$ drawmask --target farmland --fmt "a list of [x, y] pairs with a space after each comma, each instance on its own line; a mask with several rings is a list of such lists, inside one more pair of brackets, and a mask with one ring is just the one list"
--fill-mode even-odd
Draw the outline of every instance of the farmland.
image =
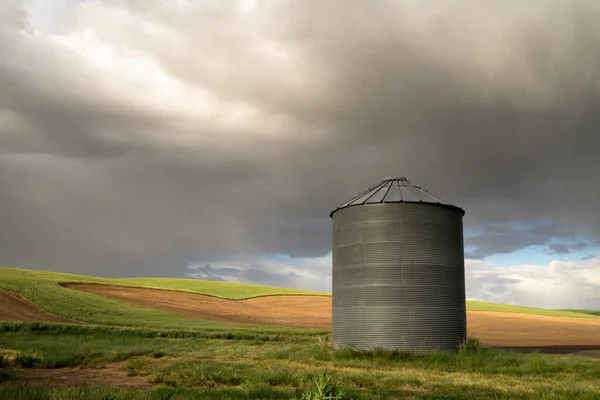
[[[523, 399], [592, 399], [600, 397], [600, 360], [582, 355], [596, 355], [600, 349], [600, 320], [590, 311], [537, 309], [470, 302], [468, 317], [469, 334], [480, 340], [472, 340], [456, 354], [439, 353], [416, 355], [378, 351], [360, 352], [332, 349], [329, 332], [330, 298], [329, 294], [258, 286], [180, 279], [145, 278], [133, 279], [107, 279], [74, 275], [2, 268], [0, 272], [0, 289], [5, 290], [0, 312], [0, 351], [0, 398], [13, 399], [183, 399], [306, 398], [329, 381], [340, 398], [371, 399], [399, 398], [468, 399], [504, 398]], [[546, 351], [572, 353], [560, 356], [540, 353]], [[537, 352], [517, 349], [525, 347], [537, 348]], [[510, 347], [517, 350], [505, 350], [493, 347]]]
[[[138, 279], [107, 279], [76, 275], [4, 268], [0, 268], [0, 288], [19, 295], [46, 312], [68, 319], [86, 323], [151, 328], [162, 328], [168, 326], [174, 329], [230, 329], [231, 325], [218, 322], [186, 318], [175, 314], [110, 299], [99, 295], [71, 289], [60, 285], [69, 282], [123, 286], [140, 286]], [[233, 299], [279, 294], [316, 294], [312, 292], [247, 285], [226, 284], [224, 289], [219, 282], [189, 280], [188, 286], [183, 285], [188, 292], [200, 293], [211, 296], [221, 296]], [[141, 279], [151, 288], [170, 289], [181, 289], [180, 280], [155, 278], [155, 279]], [[239, 324], [235, 329], [281, 330], [285, 328], [246, 324]]]

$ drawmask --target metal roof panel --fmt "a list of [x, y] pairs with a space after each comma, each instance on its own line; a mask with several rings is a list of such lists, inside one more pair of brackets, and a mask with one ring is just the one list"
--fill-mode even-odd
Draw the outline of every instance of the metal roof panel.
[[330, 217], [338, 210], [344, 208], [364, 204], [385, 203], [408, 202], [426, 203], [443, 205], [457, 208], [461, 210], [464, 216], [464, 209], [447, 202], [438, 197], [433, 195], [423, 188], [414, 185], [404, 177], [393, 177], [385, 179], [377, 185], [370, 188], [354, 198], [338, 207], [330, 213]]

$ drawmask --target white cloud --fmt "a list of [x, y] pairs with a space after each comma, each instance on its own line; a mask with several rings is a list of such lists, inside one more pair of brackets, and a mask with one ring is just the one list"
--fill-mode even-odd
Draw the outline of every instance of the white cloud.
[[548, 308], [600, 309], [600, 258], [595, 257], [587, 260], [575, 261], [553, 261], [546, 265], [517, 265], [510, 267], [498, 267], [484, 261], [476, 260], [466, 260], [467, 294], [470, 299], [499, 303]]
[[28, 22], [34, 31], [42, 33], [52, 33], [63, 32], [69, 29], [71, 20], [72, 10], [85, 0], [23, 0], [23, 6], [28, 15]]
[[[289, 74], [290, 59], [289, 52], [265, 32], [257, 29], [259, 21], [250, 22], [220, 39], [235, 45], [237, 56], [250, 59], [232, 65], [231, 55], [204, 34], [200, 34], [183, 9], [174, 8], [154, 18], [135, 9], [97, 2], [63, 1], [57, 10], [50, 13], [40, 1], [30, 1], [25, 4], [29, 22], [35, 31], [21, 34], [20, 47], [28, 50], [20, 52], [6, 65], [14, 71], [21, 70], [23, 65], [33, 66], [44, 64], [53, 83], [67, 89], [62, 93], [76, 102], [107, 106], [133, 116], [161, 118], [173, 127], [168, 132], [150, 129], [144, 131], [141, 139], [161, 145], [180, 147], [201, 146], [219, 146], [225, 136], [241, 145], [255, 145], [257, 140], [277, 143], [299, 133], [306, 137], [321, 135], [319, 130], [308, 126], [284, 113], [273, 113], [243, 99], [229, 96], [226, 91], [219, 92], [210, 82], [230, 82], [223, 75], [244, 64], [248, 64], [247, 75], [257, 73], [250, 68], [260, 56], [272, 59], [260, 76], [248, 81], [264, 81], [272, 85], [277, 80], [296, 82], [298, 74]], [[71, 23], [58, 30], [48, 28], [49, 24], [68, 19]], [[204, 5], [206, 13], [221, 12], [228, 7]], [[45, 87], [51, 85], [39, 76], [31, 76], [31, 82], [40, 83]], [[199, 76], [206, 75], [209, 79], [190, 79], [186, 74]], [[117, 133], [111, 132], [115, 139], [126, 140]], [[244, 9], [252, 9], [252, 2], [245, 2]], [[195, 47], [204, 49], [195, 53]]]

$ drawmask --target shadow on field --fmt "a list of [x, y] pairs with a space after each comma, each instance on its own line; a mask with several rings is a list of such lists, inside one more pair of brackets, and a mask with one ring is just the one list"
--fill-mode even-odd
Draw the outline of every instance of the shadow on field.
[[525, 346], [521, 347], [517, 346], [505, 347], [493, 347], [499, 349], [512, 350], [522, 352], [538, 352], [548, 354], [571, 355], [585, 356], [589, 357], [600, 358], [600, 345], [565, 345], [561, 346]]
[[568, 309], [563, 309], [558, 311], [565, 311], [576, 312], [593, 316], [600, 316], [600, 310], [586, 310]]

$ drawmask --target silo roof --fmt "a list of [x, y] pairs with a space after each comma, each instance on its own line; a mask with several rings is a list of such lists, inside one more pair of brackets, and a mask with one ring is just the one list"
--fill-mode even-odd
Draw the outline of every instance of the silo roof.
[[435, 204], [453, 207], [459, 209], [464, 216], [465, 211], [461, 208], [433, 195], [421, 187], [413, 185], [404, 177], [391, 177], [383, 180], [377, 185], [372, 187], [338, 207], [330, 213], [330, 218], [338, 210], [349, 207], [366, 204], [391, 203], [424, 203]]

